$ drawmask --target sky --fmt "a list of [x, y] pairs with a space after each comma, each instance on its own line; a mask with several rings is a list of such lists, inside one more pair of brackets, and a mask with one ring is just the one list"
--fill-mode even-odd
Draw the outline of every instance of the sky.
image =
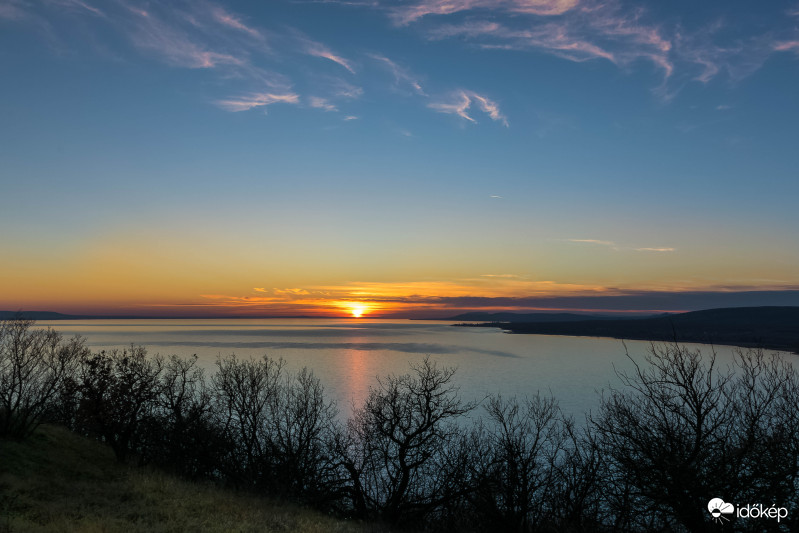
[[89, 314], [176, 316], [448, 316], [465, 310], [645, 313], [749, 305], [799, 305], [799, 2], [535, 0], [272, 0], [268, 1], [0, 0], [0, 309]]

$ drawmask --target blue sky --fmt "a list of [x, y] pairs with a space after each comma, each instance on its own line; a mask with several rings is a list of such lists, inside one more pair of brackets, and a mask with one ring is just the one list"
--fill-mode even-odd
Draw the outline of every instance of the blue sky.
[[57, 310], [178, 309], [244, 306], [262, 313], [294, 312], [328, 299], [335, 310], [359, 299], [371, 310], [402, 310], [391, 298], [485, 297], [488, 306], [509, 307], [492, 298], [531, 298], [537, 296], [625, 295], [635, 292], [790, 290], [799, 288], [797, 123], [799, 118], [799, 5], [795, 2], [602, 2], [575, 0], [487, 0], [196, 2], [137, 2], [130, 0], [1, 0], [0, 5], [0, 163], [2, 247], [8, 251], [0, 261], [0, 304], [14, 308], [46, 307]]

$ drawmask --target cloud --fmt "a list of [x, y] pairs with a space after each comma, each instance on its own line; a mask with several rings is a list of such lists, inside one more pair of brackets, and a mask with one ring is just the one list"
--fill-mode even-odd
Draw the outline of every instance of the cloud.
[[[696, 29], [688, 30], [677, 20], [664, 24], [653, 22], [652, 10], [611, 0], [421, 0], [398, 7], [390, 2], [379, 2], [397, 24], [404, 25], [417, 23], [430, 40], [455, 39], [486, 49], [544, 52], [572, 61], [607, 60], [624, 69], [630, 69], [637, 63], [648, 62], [662, 74], [663, 81], [652, 92], [666, 100], [675, 96], [688, 81], [707, 83], [721, 74], [727, 74], [734, 82], [744, 78], [761, 67], [771, 53], [782, 51], [799, 51], [797, 28], [781, 27], [760, 34], [738, 27], [726, 33], [726, 23], [716, 20]], [[788, 10], [788, 16], [795, 16], [799, 9]]]
[[776, 51], [795, 51], [799, 52], [799, 40], [795, 40], [793, 41], [786, 41], [774, 43], [773, 48]]
[[587, 244], [601, 246], [610, 247], [615, 251], [627, 251], [631, 250], [641, 252], [673, 252], [677, 249], [669, 247], [637, 247], [633, 248], [627, 247], [622, 247], [613, 241], [593, 239], [564, 239], [568, 242]]
[[335, 105], [331, 104], [327, 99], [320, 97], [315, 97], [313, 96], [309, 98], [309, 105], [314, 108], [321, 109], [327, 111], [336, 111], [338, 110]]
[[[136, 0], [118, 0], [102, 3], [103, 12], [93, 6], [96, 0], [49, 0], [35, 3], [18, 0], [0, 0], [0, 17], [43, 25], [53, 21], [53, 42], [66, 25], [64, 11], [88, 21], [80, 27], [88, 33], [88, 40], [103, 53], [120, 43], [103, 40], [109, 29], [129, 42], [136, 51], [173, 67], [206, 70], [218, 83], [197, 85], [206, 88], [224, 87], [226, 92], [206, 99], [228, 110], [239, 111], [279, 103], [298, 103], [301, 96], [295, 88], [297, 84], [289, 76], [269, 70], [267, 64], [286, 65], [286, 58], [294, 58], [299, 53], [327, 58], [354, 72], [352, 65], [325, 46], [292, 30], [269, 32], [269, 47], [266, 42], [267, 33], [249, 23], [247, 17], [234, 12], [227, 7], [209, 0], [162, 2], [140, 2]], [[352, 99], [361, 96], [362, 89], [342, 80], [318, 83], [320, 78], [314, 69], [302, 69], [299, 74], [315, 85], [314, 97], [302, 95], [314, 106], [327, 109], [336, 107], [334, 99]], [[115, 56], [124, 57], [125, 50], [112, 50]], [[329, 88], [329, 94], [318, 93]]]
[[[192, 35], [189, 30], [171, 22], [167, 22], [166, 18], [152, 11], [144, 11], [134, 8], [129, 9], [135, 15], [117, 22], [122, 25], [135, 46], [141, 49], [158, 55], [166, 62], [174, 66], [189, 68], [199, 68], [208, 69], [220, 66], [243, 66], [248, 62], [244, 58], [245, 52], [239, 49], [239, 56], [235, 56], [229, 53], [213, 50], [211, 44], [202, 41], [199, 34]], [[173, 12], [172, 17], [177, 18]]]
[[378, 54], [369, 54], [369, 56], [377, 61], [389, 70], [393, 75], [397, 84], [403, 83], [409, 86], [417, 93], [421, 95], [426, 95], [418, 79], [408, 70], [398, 65], [398, 64], [386, 57]]
[[485, 97], [473, 92], [469, 93], [478, 103], [481, 110], [489, 115], [492, 120], [502, 122], [507, 128], [508, 122], [505, 116], [501, 113], [497, 104]]
[[272, 290], [274, 294], [280, 296], [284, 296], [288, 295], [293, 296], [306, 296], [312, 294], [309, 290], [301, 288], [290, 288], [280, 289], [276, 288]]
[[521, 20], [509, 19], [504, 23], [493, 20], [471, 20], [459, 23], [435, 25], [427, 31], [428, 37], [434, 40], [453, 38], [465, 39], [483, 48], [492, 49], [546, 52], [568, 60], [579, 62], [596, 59], [604, 59], [621, 66], [627, 66], [638, 60], [649, 61], [662, 71], [665, 78], [669, 78], [675, 69], [669, 54], [672, 48], [672, 42], [663, 36], [661, 30], [655, 26], [642, 23], [642, 11], [624, 12], [608, 3], [574, 11], [556, 20], [545, 21], [538, 17], [526, 17]]
[[363, 89], [339, 78], [327, 79], [324, 83], [327, 87], [332, 97], [342, 99], [355, 99], [360, 98], [363, 94]]
[[201, 303], [187, 305], [206, 308], [211, 313], [228, 310], [235, 312], [286, 315], [325, 315], [346, 313], [355, 306], [365, 307], [377, 315], [417, 316], [434, 313], [444, 316], [467, 310], [566, 311], [615, 311], [654, 312], [702, 309], [706, 308], [763, 305], [799, 305], [799, 287], [779, 282], [761, 283], [757, 285], [740, 283], [727, 286], [704, 287], [671, 285], [666, 288], [642, 288], [636, 289], [530, 280], [515, 275], [501, 274], [449, 281], [367, 282], [285, 289], [273, 289], [254, 296], [205, 295]]
[[461, 91], [455, 96], [455, 100], [447, 102], [429, 103], [428, 107], [442, 113], [455, 114], [471, 122], [476, 123], [475, 119], [467, 114], [471, 104], [471, 100], [465, 92]]
[[428, 15], [450, 15], [458, 12], [485, 9], [495, 10], [521, 14], [542, 15], [561, 15], [577, 6], [579, 0], [423, 0], [414, 4], [396, 7], [391, 10], [391, 15], [395, 22], [402, 25], [408, 24]]
[[472, 91], [464, 90], [459, 90], [452, 94], [447, 101], [442, 101], [429, 103], [428, 107], [438, 112], [448, 114], [454, 114], [473, 123], [477, 122], [469, 113], [473, 102], [476, 102], [478, 107], [493, 120], [499, 122], [508, 127], [508, 122], [505, 116], [501, 112], [497, 104], [486, 97], [480, 95]]
[[7, 0], [9, 1], [0, 2], [0, 18], [10, 20], [17, 21], [22, 20], [28, 17], [27, 11], [22, 7], [22, 3], [14, 0]]
[[327, 46], [319, 42], [314, 41], [298, 33], [297, 34], [297, 38], [301, 43], [304, 53], [316, 57], [327, 59], [336, 63], [343, 67], [351, 73], [355, 75], [355, 70], [350, 61], [335, 53]]
[[359, 117], [352, 115], [348, 115], [343, 118], [344, 121], [347, 121], [358, 120]]
[[600, 240], [594, 239], [566, 239], [566, 241], [576, 243], [582, 243], [598, 245], [607, 246], [617, 246], [613, 241]]
[[218, 6], [211, 9], [211, 12], [214, 19], [219, 23], [223, 25], [243, 32], [258, 40], [263, 40], [264, 36], [257, 30], [244, 24], [241, 19]]
[[551, 23], [542, 25], [532, 29], [512, 29], [495, 22], [469, 22], [459, 25], [445, 25], [429, 31], [429, 37], [434, 40], [455, 37], [476, 39], [481, 47], [489, 49], [522, 50], [541, 49], [573, 61], [583, 61], [588, 59], [603, 58], [616, 63], [617, 59], [613, 53], [601, 47], [575, 35], [562, 23]]
[[80, 10], [84, 10], [91, 13], [96, 16], [105, 17], [105, 13], [97, 8], [91, 5], [86, 2], [79, 0], [49, 0], [52, 2], [60, 5], [64, 7], [76, 9]]
[[276, 103], [286, 103], [295, 104], [299, 103], [299, 95], [292, 93], [283, 94], [261, 93], [258, 93], [238, 98], [217, 101], [217, 104], [224, 109], [234, 112], [245, 111], [253, 108], [267, 106]]

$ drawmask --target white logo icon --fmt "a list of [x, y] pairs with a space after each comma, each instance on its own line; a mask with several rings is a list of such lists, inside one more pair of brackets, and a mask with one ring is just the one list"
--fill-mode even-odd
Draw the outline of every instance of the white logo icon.
[[722, 515], [728, 515], [734, 513], [734, 506], [730, 503], [726, 503], [720, 498], [712, 498], [708, 504], [708, 510], [712, 516], [714, 521], [721, 523], [724, 521], [729, 521], [729, 519]]

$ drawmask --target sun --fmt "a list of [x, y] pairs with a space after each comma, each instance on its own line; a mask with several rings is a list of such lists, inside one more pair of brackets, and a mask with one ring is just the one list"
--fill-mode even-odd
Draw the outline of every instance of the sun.
[[351, 307], [351, 312], [353, 317], [356, 318], [361, 318], [364, 313], [366, 309], [361, 306]]

